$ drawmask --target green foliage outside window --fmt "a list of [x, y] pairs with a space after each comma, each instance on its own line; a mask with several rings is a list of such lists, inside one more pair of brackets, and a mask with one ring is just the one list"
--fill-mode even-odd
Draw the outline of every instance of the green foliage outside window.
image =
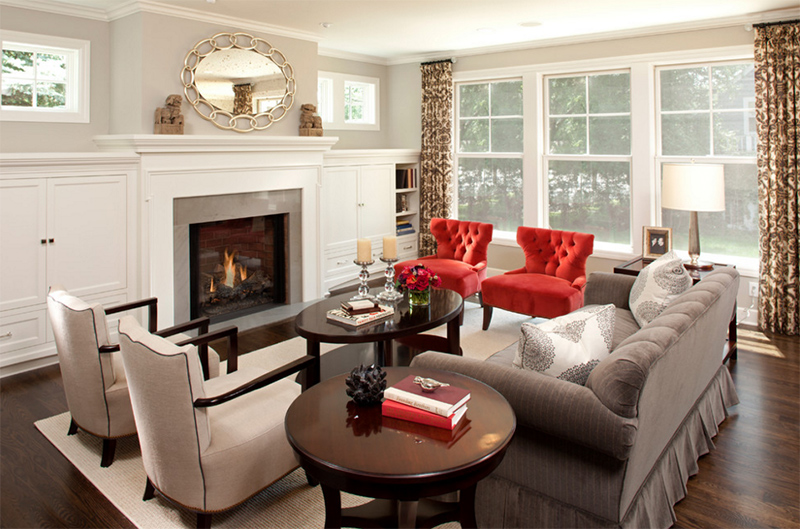
[[458, 219], [465, 220], [493, 223], [495, 230], [515, 232], [517, 227], [523, 224], [522, 160], [511, 158], [464, 158], [459, 161], [458, 172]]
[[10, 49], [4, 49], [2, 53], [2, 70], [3, 74], [1, 104], [5, 106], [29, 108], [35, 107], [42, 108], [64, 108], [66, 104], [66, 89], [67, 67], [66, 57], [62, 55]]

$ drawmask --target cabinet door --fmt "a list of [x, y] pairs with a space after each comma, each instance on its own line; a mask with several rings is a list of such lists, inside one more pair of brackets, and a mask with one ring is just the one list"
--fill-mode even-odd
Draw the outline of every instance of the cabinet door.
[[356, 166], [325, 169], [323, 188], [323, 237], [325, 248], [331, 250], [347, 246], [355, 252], [358, 233], [358, 209], [357, 205], [358, 195], [357, 186], [359, 170]]
[[359, 221], [360, 229], [359, 238], [380, 238], [387, 235], [395, 235], [395, 200], [394, 177], [394, 165], [385, 165], [363, 166], [361, 170], [359, 193]]
[[73, 294], [79, 297], [126, 287], [127, 247], [127, 216], [126, 177], [121, 175], [106, 177], [65, 178], [50, 178], [48, 185], [48, 236], [54, 240], [48, 247], [48, 283], [62, 285]]
[[41, 242], [47, 238], [46, 227], [46, 181], [42, 179], [10, 180], [0, 182], [0, 310], [6, 310], [45, 302], [47, 292], [46, 275], [46, 266], [47, 244]]

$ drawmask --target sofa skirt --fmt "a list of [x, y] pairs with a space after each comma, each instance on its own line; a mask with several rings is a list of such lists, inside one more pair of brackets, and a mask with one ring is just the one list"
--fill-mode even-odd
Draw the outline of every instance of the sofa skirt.
[[479, 483], [476, 500], [476, 513], [479, 526], [486, 527], [554, 528], [611, 527], [627, 529], [650, 528], [669, 528], [676, 520], [674, 505], [686, 496], [688, 478], [698, 473], [698, 459], [715, 448], [712, 439], [719, 431], [718, 427], [728, 415], [727, 408], [739, 402], [728, 368], [722, 365], [719, 370], [664, 450], [625, 513], [621, 513], [620, 520], [608, 520], [548, 497], [545, 491], [536, 491], [503, 478], [491, 476]]

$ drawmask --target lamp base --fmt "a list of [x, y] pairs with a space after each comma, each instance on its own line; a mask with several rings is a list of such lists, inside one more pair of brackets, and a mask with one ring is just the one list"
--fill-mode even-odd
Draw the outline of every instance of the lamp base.
[[684, 268], [691, 270], [713, 270], [714, 268], [713, 263], [705, 261], [693, 261], [684, 261], [683, 264]]

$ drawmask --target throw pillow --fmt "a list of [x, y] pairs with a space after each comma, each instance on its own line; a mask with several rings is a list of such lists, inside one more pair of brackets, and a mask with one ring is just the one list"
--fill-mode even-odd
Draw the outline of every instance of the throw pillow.
[[564, 380], [584, 385], [593, 368], [610, 353], [616, 317], [616, 310], [613, 304], [588, 306], [561, 317], [555, 318], [539, 324], [523, 323], [521, 327], [521, 337], [513, 364], [516, 368], [534, 370]]
[[682, 260], [673, 252], [668, 252], [642, 269], [632, 287], [629, 298], [630, 309], [639, 326], [642, 327], [657, 317], [676, 298], [692, 286], [692, 280], [687, 271], [682, 265]]

